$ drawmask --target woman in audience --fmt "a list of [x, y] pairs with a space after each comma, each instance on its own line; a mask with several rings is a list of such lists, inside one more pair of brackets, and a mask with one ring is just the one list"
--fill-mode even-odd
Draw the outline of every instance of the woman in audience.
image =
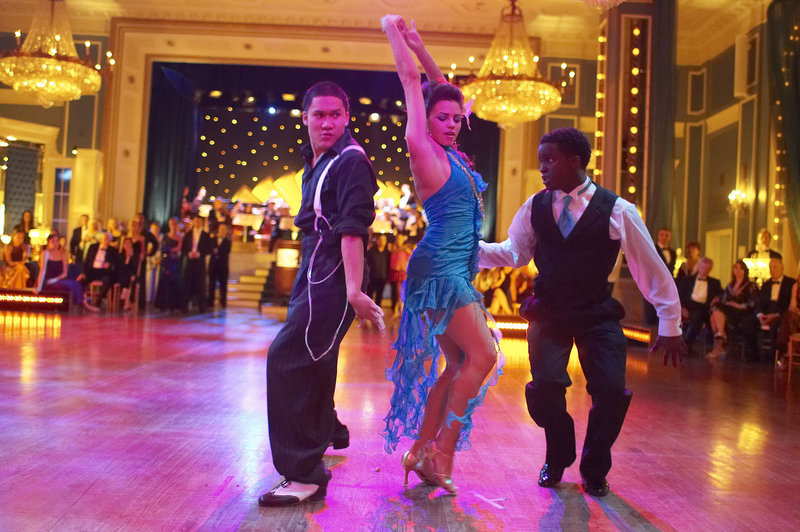
[[121, 237], [123, 236], [122, 232], [120, 229], [120, 225], [115, 218], [110, 218], [108, 221], [106, 230], [109, 234], [111, 238], [111, 246], [119, 249]]
[[127, 236], [122, 239], [122, 248], [120, 258], [115, 270], [115, 283], [120, 285], [122, 291], [121, 298], [124, 303], [124, 310], [131, 310], [132, 291], [131, 290], [137, 277], [140, 265], [140, 254], [135, 247], [138, 243], [140, 250], [141, 248], [140, 242], [134, 243], [131, 237]]
[[25, 210], [22, 215], [21, 223], [17, 225], [13, 230], [24, 234], [24, 244], [29, 246], [31, 243], [30, 235], [29, 234], [30, 230], [34, 228], [33, 220], [31, 211]]
[[169, 231], [162, 239], [159, 279], [155, 299], [155, 306], [160, 310], [181, 310], [181, 287], [180, 268], [181, 260], [180, 256], [182, 237], [178, 231], [179, 223], [178, 218], [169, 218]]
[[71, 301], [74, 308], [82, 307], [93, 312], [100, 310], [86, 302], [81, 284], [74, 280], [67, 279], [68, 263], [68, 254], [64, 252], [60, 240], [59, 232], [53, 231], [47, 236], [47, 244], [40, 257], [40, 274], [34, 290], [36, 294], [48, 291], [69, 291], [71, 295]]
[[161, 254], [157, 252], [161, 245], [162, 237], [159, 224], [153, 221], [150, 225], [150, 233], [154, 238], [155, 244], [148, 243], [148, 251], [146, 259], [146, 302], [150, 303], [154, 301], [158, 279], [159, 266], [161, 258]]
[[4, 256], [5, 262], [2, 274], [2, 287], [12, 289], [22, 289], [26, 288], [27, 282], [30, 277], [30, 272], [26, 266], [30, 253], [30, 247], [24, 244], [24, 236], [22, 232], [17, 231], [12, 234], [11, 242], [5, 248]]
[[701, 247], [699, 243], [695, 241], [687, 242], [686, 249], [686, 259], [681, 266], [677, 275], [677, 278], [686, 277], [690, 277], [697, 274], [699, 261], [701, 256]]
[[493, 315], [507, 315], [512, 313], [509, 303], [509, 299], [511, 286], [511, 279], [510, 274], [514, 271], [512, 267], [493, 268], [493, 280], [491, 288], [492, 292], [491, 304], [488, 308], [489, 313]]
[[731, 281], [726, 287], [722, 296], [711, 304], [712, 313], [711, 318], [712, 328], [715, 334], [715, 345], [713, 350], [707, 354], [708, 358], [714, 358], [724, 353], [724, 344], [727, 339], [728, 331], [740, 331], [748, 343], [748, 349], [752, 349], [750, 354], [754, 356], [758, 322], [754, 312], [758, 298], [758, 288], [749, 279], [749, 269], [743, 260], [739, 260], [733, 265]]

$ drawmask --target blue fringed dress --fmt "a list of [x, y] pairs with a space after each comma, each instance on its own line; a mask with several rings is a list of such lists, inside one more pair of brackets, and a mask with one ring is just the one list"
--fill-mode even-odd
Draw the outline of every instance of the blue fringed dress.
[[[471, 283], [478, 272], [478, 244], [482, 222], [482, 214], [467, 172], [468, 165], [453, 149], [446, 149], [451, 166], [451, 174], [446, 183], [423, 203], [429, 224], [424, 236], [415, 249], [408, 263], [407, 278], [404, 284], [404, 307], [397, 333], [397, 338], [390, 348], [396, 353], [393, 363], [386, 371], [386, 376], [395, 386], [383, 436], [386, 440], [385, 449], [389, 453], [396, 449], [401, 437], [417, 439], [429, 390], [438, 377], [439, 360], [442, 354], [435, 336], [444, 333], [456, 309], [463, 307], [477, 301], [482, 305], [482, 296]], [[447, 415], [447, 424], [456, 418], [463, 423], [457, 446], [458, 451], [470, 449], [468, 436], [473, 425], [471, 414], [482, 402], [489, 385], [495, 384], [502, 371], [502, 352], [494, 373], [469, 403], [464, 416], [457, 418], [452, 411]], [[486, 189], [486, 184], [477, 173], [471, 172], [479, 193]]]

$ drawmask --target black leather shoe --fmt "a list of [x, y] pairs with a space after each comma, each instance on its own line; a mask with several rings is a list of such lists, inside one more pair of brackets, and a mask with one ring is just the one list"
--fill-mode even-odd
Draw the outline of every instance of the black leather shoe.
[[285, 507], [294, 506], [306, 501], [317, 501], [325, 498], [326, 494], [327, 486], [318, 486], [311, 484], [302, 484], [285, 480], [269, 492], [262, 495], [259, 499], [258, 504], [264, 507]]
[[540, 487], [553, 487], [561, 482], [564, 471], [565, 468], [561, 468], [545, 463], [540, 472], [538, 483]]
[[587, 494], [597, 497], [602, 497], [608, 494], [610, 490], [610, 488], [606, 478], [596, 479], [582, 478], [582, 487]]

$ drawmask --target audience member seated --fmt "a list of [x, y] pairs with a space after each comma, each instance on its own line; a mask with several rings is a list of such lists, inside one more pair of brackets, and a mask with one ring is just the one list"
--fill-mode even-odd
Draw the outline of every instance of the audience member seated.
[[19, 231], [15, 231], [11, 237], [11, 241], [5, 248], [4, 255], [5, 265], [2, 271], [2, 278], [0, 281], [1, 288], [16, 289], [25, 289], [30, 276], [30, 272], [26, 264], [30, 255], [29, 246], [24, 244], [24, 235]]
[[686, 244], [686, 260], [682, 263], [677, 275], [676, 278], [687, 277], [691, 277], [696, 275], [698, 271], [698, 265], [701, 253], [701, 247], [699, 243], [695, 241], [691, 241]]
[[748, 253], [749, 258], [766, 260], [775, 258], [782, 259], [782, 255], [774, 250], [770, 249], [770, 247], [772, 240], [772, 234], [765, 228], [760, 230], [758, 234], [756, 247]]
[[513, 314], [509, 302], [511, 291], [511, 274], [514, 270], [512, 267], [492, 268], [492, 280], [491, 289], [492, 293], [490, 306], [487, 309], [491, 315], [508, 315]]
[[114, 269], [118, 260], [118, 250], [110, 245], [111, 238], [108, 233], [102, 232], [99, 236], [99, 243], [93, 244], [88, 249], [81, 274], [77, 278], [85, 291], [92, 282], [99, 281], [102, 283], [98, 303], [98, 307], [107, 295], [112, 285], [114, 278]]
[[[771, 278], [762, 285], [757, 310], [757, 314], [762, 330], [766, 331], [769, 344], [772, 353], [785, 351], [786, 346], [786, 336], [778, 334], [781, 325], [790, 306], [792, 290], [796, 280], [784, 275], [784, 268], [781, 258], [772, 258], [769, 263], [770, 274]], [[767, 357], [766, 363], [773, 357]]]
[[713, 261], [707, 257], [702, 257], [697, 264], [697, 275], [683, 276], [678, 284], [678, 288], [682, 309], [682, 316], [684, 324], [683, 333], [686, 344], [690, 346], [704, 326], [706, 326], [706, 334], [711, 336], [712, 330], [710, 320], [710, 313], [711, 305], [715, 298], [722, 295], [723, 290], [719, 280], [709, 276], [713, 266]]
[[717, 302], [712, 303], [712, 327], [715, 333], [715, 338], [722, 341], [715, 341], [714, 349], [707, 355], [711, 358], [716, 357], [724, 353], [724, 345], [730, 333], [740, 334], [744, 339], [747, 351], [747, 358], [752, 359], [756, 357], [757, 343], [757, 337], [759, 324], [755, 314], [755, 309], [758, 302], [758, 289], [755, 284], [749, 280], [749, 269], [743, 260], [737, 260], [732, 269], [732, 279]]
[[[798, 288], [800, 284], [796, 281], [792, 287], [791, 301], [789, 308], [784, 320], [784, 325], [782, 328], [782, 339], [783, 343], [788, 344], [789, 337], [800, 332], [800, 296]], [[778, 363], [778, 369], [783, 370], [787, 369], [785, 358], [781, 358]], [[800, 276], [800, 270], [797, 275]]]
[[53, 230], [47, 237], [46, 249], [42, 251], [40, 259], [40, 275], [34, 289], [36, 294], [54, 291], [69, 291], [71, 295], [71, 303], [74, 308], [83, 308], [95, 312], [100, 310], [86, 302], [82, 286], [78, 281], [67, 279], [68, 265], [68, 257], [61, 246], [59, 233]]
[[526, 299], [533, 295], [533, 282], [536, 276], [535, 267], [531, 263], [514, 270], [511, 274], [511, 302], [515, 309]]
[[114, 282], [120, 286], [121, 290], [121, 298], [124, 303], [124, 310], [131, 310], [132, 289], [138, 276], [141, 261], [139, 252], [134, 249], [133, 239], [127, 236], [122, 239], [122, 250], [114, 274]]

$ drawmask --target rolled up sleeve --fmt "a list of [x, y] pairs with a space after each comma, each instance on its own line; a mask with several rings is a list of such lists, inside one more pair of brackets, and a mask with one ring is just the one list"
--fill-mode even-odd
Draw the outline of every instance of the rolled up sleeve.
[[361, 153], [348, 153], [342, 157], [340, 166], [337, 170], [338, 178], [336, 183], [337, 191], [336, 195], [338, 215], [333, 222], [334, 235], [339, 238], [344, 235], [353, 236], [360, 236], [365, 240], [368, 235], [368, 230], [375, 218], [374, 203], [373, 198], [378, 189], [376, 178], [371, 166]]

